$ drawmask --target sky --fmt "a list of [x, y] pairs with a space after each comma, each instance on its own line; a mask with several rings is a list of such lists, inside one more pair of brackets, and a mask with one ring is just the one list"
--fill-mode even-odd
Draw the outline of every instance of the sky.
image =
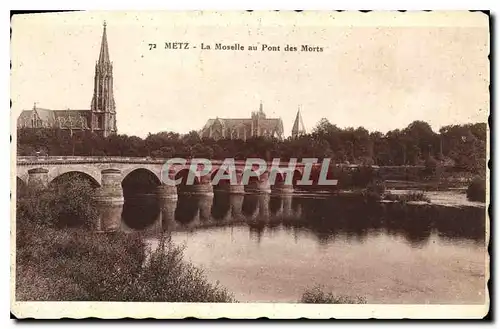
[[[311, 131], [322, 117], [342, 128], [362, 126], [371, 131], [386, 131], [405, 127], [414, 120], [428, 121], [436, 132], [444, 125], [486, 121], [489, 110], [489, 33], [487, 16], [480, 13], [460, 12], [407, 13], [253, 12], [80, 12], [73, 13], [18, 15], [12, 19], [11, 59], [11, 94], [13, 123], [22, 110], [31, 109], [36, 101], [38, 107], [54, 109], [89, 109], [93, 92], [94, 67], [98, 58], [104, 21], [106, 21], [110, 56], [114, 66], [114, 89], [119, 133], [144, 137], [150, 132], [171, 131], [182, 133], [201, 129], [209, 118], [246, 118], [262, 104], [267, 117], [282, 117], [286, 137], [289, 135], [299, 106], [307, 132]], [[296, 46], [307, 45], [324, 48], [322, 52], [284, 51], [286, 45]], [[190, 49], [164, 49], [165, 42], [188, 42]], [[245, 46], [243, 51], [213, 49], [216, 43]], [[280, 47], [280, 51], [261, 51], [263, 44]], [[247, 51], [248, 45], [257, 45], [258, 51]], [[212, 46], [211, 50], [201, 50], [201, 43]], [[148, 50], [153, 42], [157, 48]]]

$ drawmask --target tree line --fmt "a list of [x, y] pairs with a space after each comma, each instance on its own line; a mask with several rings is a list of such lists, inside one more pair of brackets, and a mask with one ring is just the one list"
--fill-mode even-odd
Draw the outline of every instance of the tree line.
[[384, 134], [378, 131], [370, 132], [363, 127], [342, 129], [331, 123], [326, 119], [322, 119], [314, 128], [312, 132], [299, 137], [282, 140], [260, 137], [253, 137], [245, 141], [241, 140], [201, 138], [195, 130], [185, 134], [167, 132], [151, 133], [145, 138], [120, 134], [103, 138], [89, 131], [71, 131], [55, 129], [38, 129], [22, 128], [17, 130], [17, 155], [96, 156], [114, 156], [168, 158], [172, 157], [222, 159], [230, 157], [238, 159], [257, 157], [269, 160], [280, 158], [285, 161], [291, 158], [332, 158], [336, 163], [389, 166], [418, 165], [434, 166], [440, 164], [463, 171], [481, 174], [485, 172], [486, 164], [486, 151], [487, 123], [481, 123], [443, 126], [436, 134], [425, 121], [415, 121], [403, 129], [392, 130]]

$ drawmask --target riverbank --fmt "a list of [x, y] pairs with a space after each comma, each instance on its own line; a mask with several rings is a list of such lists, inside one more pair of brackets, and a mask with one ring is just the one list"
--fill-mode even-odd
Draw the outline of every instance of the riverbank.
[[[465, 189], [451, 189], [453, 190], [441, 191], [422, 191], [423, 195], [428, 198], [429, 202], [423, 201], [409, 201], [409, 203], [416, 204], [431, 204], [440, 206], [451, 207], [471, 207], [486, 208], [486, 203], [477, 201], [472, 201], [468, 200]], [[404, 195], [408, 193], [414, 192], [416, 190], [408, 190], [400, 189], [396, 190], [390, 189], [386, 192], [396, 195]], [[392, 201], [385, 200], [382, 202], [390, 202]]]

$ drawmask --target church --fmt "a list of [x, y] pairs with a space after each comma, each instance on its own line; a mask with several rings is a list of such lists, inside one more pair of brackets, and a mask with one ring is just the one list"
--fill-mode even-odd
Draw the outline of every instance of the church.
[[279, 118], [267, 118], [263, 110], [263, 106], [261, 102], [259, 111], [251, 113], [251, 118], [231, 118], [225, 119], [221, 118], [209, 119], [205, 125], [199, 133], [200, 137], [212, 138], [216, 140], [225, 138], [232, 139], [241, 139], [245, 140], [248, 138], [260, 136], [269, 137], [274, 137], [281, 140], [283, 137], [283, 121]]
[[95, 66], [94, 89], [93, 96], [91, 102], [90, 109], [80, 110], [73, 109], [57, 110], [42, 108], [35, 103], [32, 109], [22, 111], [17, 121], [17, 128], [47, 128], [60, 129], [68, 131], [72, 134], [74, 132], [87, 130], [105, 137], [117, 133], [115, 103], [113, 93], [113, 65], [110, 60], [106, 30], [106, 24], [104, 21], [100, 51], [98, 60]]
[[[282, 141], [284, 132], [282, 118], [267, 118], [263, 110], [263, 106], [261, 102], [259, 111], [251, 113], [251, 118], [221, 118], [209, 119], [205, 125], [199, 133], [200, 137], [204, 138], [212, 138], [216, 140], [225, 138], [230, 139], [240, 139], [245, 140], [252, 137], [261, 137], [276, 138]], [[296, 138], [305, 133], [305, 130], [299, 110], [296, 117], [292, 130], [292, 138]]]

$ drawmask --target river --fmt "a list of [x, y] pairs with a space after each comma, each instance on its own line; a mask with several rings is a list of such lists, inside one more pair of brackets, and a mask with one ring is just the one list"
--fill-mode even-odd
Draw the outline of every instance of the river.
[[292, 196], [247, 195], [232, 195], [217, 193], [213, 196], [180, 196], [177, 201], [158, 201], [153, 197], [128, 198], [120, 211], [107, 212], [106, 216], [121, 215], [121, 231], [142, 233], [151, 249], [157, 247], [159, 235], [166, 231], [171, 235], [173, 242], [185, 246], [185, 259], [204, 269], [209, 281], [217, 281], [234, 293], [236, 299], [242, 302], [297, 302], [305, 288], [320, 285], [337, 295], [362, 296], [370, 303], [430, 303], [463, 304], [484, 303], [487, 256], [485, 241], [485, 211], [483, 207], [471, 206], [418, 205], [393, 203], [367, 203], [359, 198], [345, 197], [296, 195]]

